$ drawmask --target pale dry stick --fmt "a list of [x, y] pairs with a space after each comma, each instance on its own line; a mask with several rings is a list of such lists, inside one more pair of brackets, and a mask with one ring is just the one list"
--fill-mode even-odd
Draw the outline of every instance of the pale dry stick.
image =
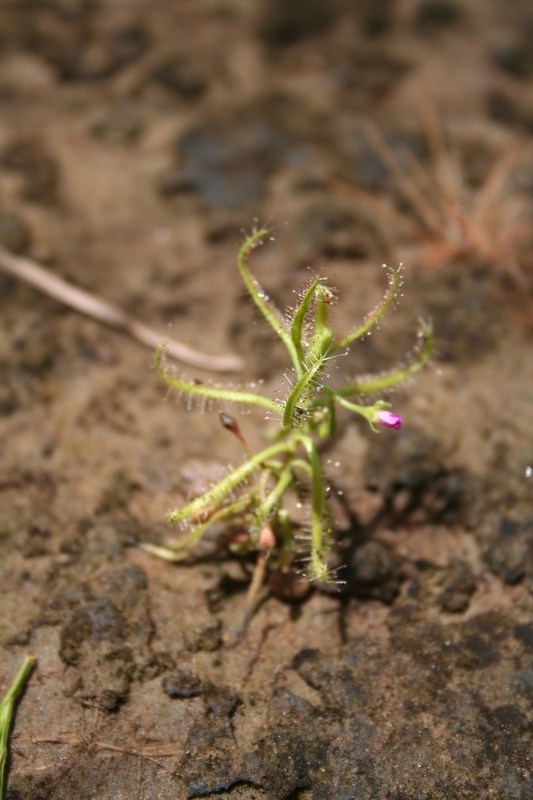
[[531, 150], [531, 146], [527, 144], [522, 146], [517, 146], [500, 158], [492, 168], [482, 188], [475, 199], [472, 209], [472, 218], [480, 227], [489, 228], [500, 220], [494, 218], [498, 215], [497, 201], [503, 192], [504, 186], [516, 164], [524, 159]]
[[239, 644], [246, 631], [248, 625], [257, 605], [258, 596], [264, 581], [268, 561], [271, 551], [260, 552], [253, 574], [251, 582], [249, 586], [245, 603], [245, 611], [241, 623], [233, 640], [227, 645], [227, 649], [232, 649]]
[[250, 658], [244, 674], [239, 684], [239, 691], [243, 690], [251, 675], [256, 664], [260, 657], [262, 648], [271, 629], [274, 627], [269, 620], [263, 627], [261, 631], [257, 645], [253, 654]]
[[445, 133], [441, 117], [436, 106], [430, 102], [426, 102], [422, 110], [422, 120], [425, 132], [426, 141], [429, 147], [430, 161], [434, 167], [434, 171], [440, 191], [448, 202], [443, 215], [447, 215], [446, 208], [455, 209], [460, 200], [461, 190], [463, 183], [460, 174], [447, 146]]
[[33, 744], [50, 744], [67, 745], [72, 747], [76, 747], [93, 744], [99, 750], [106, 750], [119, 753], [125, 755], [136, 756], [154, 763], [167, 772], [172, 773], [170, 769], [156, 759], [175, 757], [181, 754], [175, 749], [158, 751], [158, 748], [155, 753], [146, 753], [142, 751], [132, 750], [101, 741], [90, 742], [90, 736], [79, 739], [71, 739], [59, 737], [38, 737], [31, 740]]
[[[139, 322], [115, 304], [72, 285], [48, 271], [32, 260], [16, 256], [0, 246], [0, 269], [67, 306], [106, 325], [126, 333], [144, 345], [155, 350], [161, 343], [163, 336], [156, 331]], [[168, 339], [166, 343], [166, 349], [173, 357], [182, 362], [203, 369], [221, 372], [240, 371], [243, 367], [242, 360], [235, 356], [210, 356], [199, 352], [176, 340]]]
[[421, 192], [424, 193], [428, 200], [439, 214], [443, 221], [448, 219], [450, 207], [454, 207], [456, 198], [452, 199], [448, 193], [443, 191], [441, 187], [435, 183], [433, 181], [413, 152], [408, 148], [402, 148], [401, 154], [410, 170], [414, 180], [417, 184]]
[[[93, 744], [99, 749], [107, 750], [125, 755], [136, 756], [156, 764], [166, 772], [173, 774], [173, 770], [171, 770], [155, 758], [138, 751], [128, 749], [102, 742], [97, 741]], [[159, 754], [159, 757], [168, 757], [166, 753]], [[177, 755], [176, 751], [172, 751], [171, 756]]]

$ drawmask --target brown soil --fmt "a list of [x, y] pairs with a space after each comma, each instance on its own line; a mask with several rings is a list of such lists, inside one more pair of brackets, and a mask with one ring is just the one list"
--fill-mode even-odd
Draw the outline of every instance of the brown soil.
[[[323, 268], [340, 291], [336, 319], [340, 331], [363, 316], [381, 296], [384, 258], [406, 261], [405, 296], [383, 326], [339, 364], [339, 378], [353, 371], [387, 368], [410, 348], [418, 315], [433, 316], [438, 344], [434, 363], [407, 390], [392, 397], [404, 428], [375, 435], [356, 420], [342, 418], [339, 438], [322, 454], [338, 499], [339, 552], [346, 564], [346, 587], [338, 593], [314, 591], [298, 605], [266, 595], [240, 644], [229, 648], [240, 622], [254, 562], [210, 546], [191, 564], [175, 566], [149, 557], [138, 544], [165, 539], [165, 511], [210, 470], [241, 458], [239, 446], [213, 416], [178, 405], [152, 370], [153, 358], [143, 347], [0, 274], [0, 690], [5, 690], [27, 651], [39, 662], [18, 710], [11, 738], [7, 794], [9, 800], [76, 798], [183, 798], [220, 794], [238, 798], [524, 800], [533, 796], [533, 411], [532, 298], [501, 265], [463, 259], [435, 271], [426, 270], [419, 241], [399, 232], [323, 179], [333, 173], [410, 213], [393, 177], [368, 146], [360, 122], [374, 119], [394, 146], [408, 145], [429, 165], [421, 118], [430, 99], [437, 106], [467, 187], [474, 195], [494, 161], [533, 131], [533, 9], [527, 0], [253, 0], [50, 0], [3, 4], [0, 14], [0, 242], [74, 283], [114, 301], [143, 321], [208, 353], [239, 353], [248, 363], [244, 381], [262, 379], [267, 393], [280, 387], [285, 355], [245, 301], [234, 264], [242, 230], [257, 217], [277, 225], [275, 240], [254, 255], [254, 268], [282, 308], [312, 268]], [[527, 160], [512, 176], [512, 191], [533, 195], [533, 167]], [[261, 413], [240, 422], [254, 446], [265, 432]]]

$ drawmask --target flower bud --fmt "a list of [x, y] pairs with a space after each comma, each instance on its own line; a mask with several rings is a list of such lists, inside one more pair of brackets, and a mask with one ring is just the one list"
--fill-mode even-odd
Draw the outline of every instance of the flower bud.
[[377, 423], [385, 427], [393, 428], [397, 430], [401, 428], [402, 421], [402, 417], [399, 415], [386, 410], [381, 410], [377, 412]]
[[264, 526], [260, 533], [259, 542], [260, 550], [269, 552], [276, 544], [276, 539], [271, 527], [267, 522]]

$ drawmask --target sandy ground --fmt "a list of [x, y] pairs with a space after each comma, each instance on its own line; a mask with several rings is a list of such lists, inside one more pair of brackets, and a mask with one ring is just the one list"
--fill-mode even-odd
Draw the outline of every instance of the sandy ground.
[[[403, 296], [385, 323], [339, 364], [338, 381], [358, 371], [387, 369], [411, 348], [419, 316], [432, 317], [438, 345], [431, 366], [391, 400], [404, 419], [402, 430], [374, 434], [357, 420], [342, 417], [338, 438], [322, 453], [325, 469], [336, 493], [337, 557], [347, 565], [347, 585], [339, 593], [314, 590], [299, 606], [266, 594], [241, 643], [229, 648], [241, 619], [254, 561], [211, 546], [185, 566], [154, 560], [137, 545], [166, 537], [165, 511], [183, 498], [190, 482], [242, 457], [237, 443], [212, 416], [179, 404], [154, 372], [151, 352], [0, 273], [0, 690], [4, 692], [27, 651], [39, 662], [18, 710], [11, 738], [6, 799], [223, 797], [358, 800], [525, 800], [533, 796], [533, 389], [531, 221], [533, 162], [526, 148], [533, 130], [533, 11], [530, 3], [487, 0], [269, 0], [54, 0], [0, 5], [0, 244], [37, 260], [53, 272], [122, 306], [144, 322], [208, 353], [243, 356], [247, 369], [231, 381], [262, 381], [270, 396], [281, 386], [285, 355], [243, 295], [234, 261], [243, 235], [259, 219], [273, 225], [275, 240], [254, 254], [253, 269], [282, 308], [311, 269], [323, 269], [340, 293], [334, 321], [341, 332], [371, 309], [385, 289], [381, 261], [405, 261]], [[423, 230], [394, 173], [376, 156], [363, 129], [373, 119], [412, 175], [405, 147], [435, 171], [422, 120], [437, 107], [471, 214], [490, 170], [507, 153], [517, 153], [516, 164], [490, 209], [489, 244], [501, 228], [508, 234], [505, 248], [445, 257], [454, 230], [439, 238]], [[327, 180], [332, 174], [388, 203], [410, 221], [401, 223]], [[254, 447], [268, 432], [260, 412], [239, 421]], [[522, 202], [526, 244], [513, 237], [513, 214]], [[184, 367], [185, 373], [206, 380], [208, 375]]]

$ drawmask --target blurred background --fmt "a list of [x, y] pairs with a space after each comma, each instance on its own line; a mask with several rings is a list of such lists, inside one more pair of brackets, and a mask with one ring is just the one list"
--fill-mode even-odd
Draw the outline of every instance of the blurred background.
[[[317, 592], [297, 608], [270, 596], [253, 620], [242, 648], [222, 649], [240, 619], [249, 575], [229, 553], [176, 568], [151, 559], [136, 546], [168, 536], [164, 512], [243, 454], [214, 414], [186, 413], [154, 373], [152, 351], [39, 293], [0, 268], [0, 635], [6, 682], [29, 647], [39, 658], [42, 683], [28, 693], [18, 715], [9, 798], [96, 796], [154, 796], [176, 797], [176, 764], [184, 795], [207, 794], [236, 784], [235, 797], [295, 798], [301, 788], [321, 796], [380, 798], [469, 798], [533, 796], [528, 769], [532, 723], [533, 451], [533, 303], [533, 4], [528, 0], [4, 0], [0, 5], [0, 248], [32, 261], [76, 286], [112, 301], [157, 331], [212, 355], [236, 354], [247, 364], [233, 382], [263, 381], [266, 394], [279, 390], [286, 356], [243, 294], [234, 263], [244, 230], [266, 223], [274, 240], [254, 252], [251, 267], [283, 310], [311, 271], [323, 270], [339, 294], [333, 325], [343, 333], [378, 303], [386, 285], [382, 262], [405, 262], [403, 295], [387, 322], [338, 363], [333, 380], [384, 369], [409, 356], [420, 316], [433, 318], [437, 344], [434, 362], [409, 388], [390, 397], [404, 428], [375, 435], [357, 421], [341, 419], [339, 436], [323, 454], [328, 476], [339, 491], [334, 511], [353, 583], [342, 599]], [[116, 770], [92, 744], [95, 736], [130, 750], [174, 744], [167, 774], [150, 764], [114, 754]], [[264, 420], [255, 413], [241, 425], [254, 447], [264, 442]], [[278, 781], [278, 763], [298, 750], [303, 763]], [[328, 743], [317, 738], [315, 703], [320, 705]], [[84, 751], [75, 750], [87, 723], [96, 732]], [[175, 675], [177, 662], [196, 674], [181, 681]], [[209, 374], [184, 366], [184, 373], [210, 381]]]

